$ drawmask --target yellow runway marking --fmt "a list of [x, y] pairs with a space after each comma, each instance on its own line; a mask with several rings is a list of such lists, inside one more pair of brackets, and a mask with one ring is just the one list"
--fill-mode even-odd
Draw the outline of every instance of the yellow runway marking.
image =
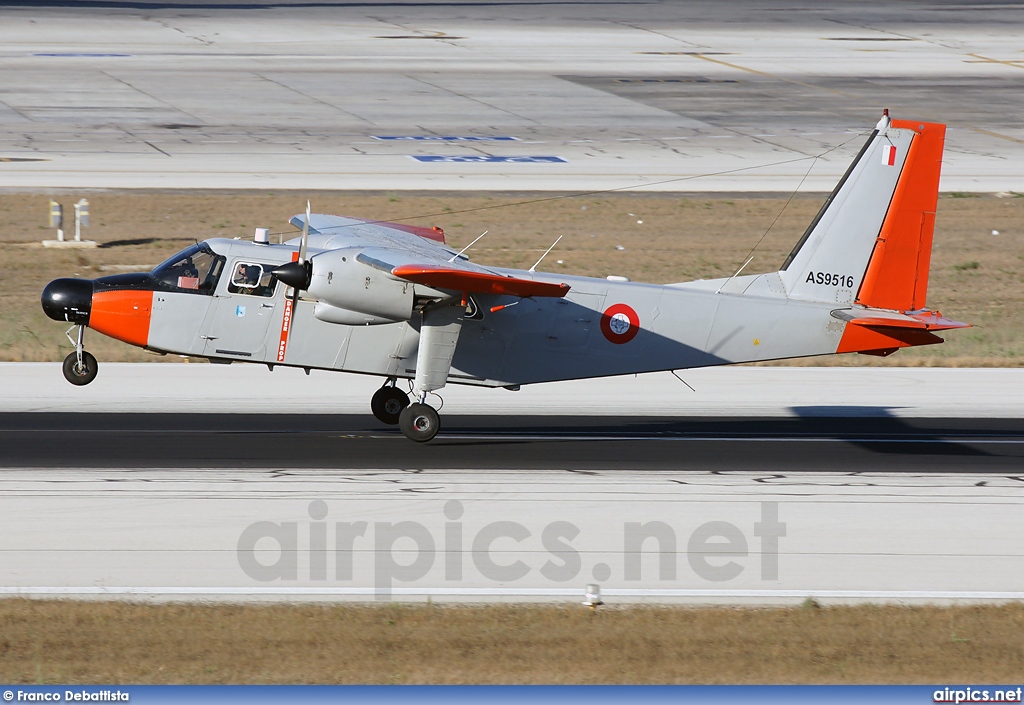
[[1021, 139], [991, 131], [980, 128], [972, 127], [971, 129], [979, 133], [1005, 140], [1021, 144], [1024, 144], [1024, 139]]
[[857, 97], [850, 94], [838, 90], [796, 80], [777, 76], [773, 74], [739, 65], [734, 63], [728, 62], [695, 52], [687, 55], [699, 59], [749, 73], [793, 84], [829, 92], [846, 97]]
[[987, 63], [1000, 64], [1016, 68], [1024, 68], [1024, 60], [1002, 60], [994, 59], [973, 53], [969, 53], [968, 56], [974, 57], [977, 61], [967, 61], [967, 63]]

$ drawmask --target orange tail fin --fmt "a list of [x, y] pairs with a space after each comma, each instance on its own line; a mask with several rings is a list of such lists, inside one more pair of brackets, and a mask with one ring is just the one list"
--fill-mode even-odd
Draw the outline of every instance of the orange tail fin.
[[945, 125], [894, 119], [891, 127], [913, 130], [916, 134], [911, 144], [904, 167], [876, 242], [862, 283], [855, 302], [868, 307], [903, 311], [916, 311], [925, 307], [942, 154], [944, 145]]

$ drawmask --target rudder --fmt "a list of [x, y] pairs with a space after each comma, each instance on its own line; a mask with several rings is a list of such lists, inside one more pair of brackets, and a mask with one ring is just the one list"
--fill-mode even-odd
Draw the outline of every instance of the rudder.
[[865, 275], [855, 302], [868, 307], [907, 311], [925, 309], [942, 156], [946, 125], [899, 120], [892, 123], [893, 128], [912, 130], [915, 134], [899, 181], [887, 214], [875, 243]]

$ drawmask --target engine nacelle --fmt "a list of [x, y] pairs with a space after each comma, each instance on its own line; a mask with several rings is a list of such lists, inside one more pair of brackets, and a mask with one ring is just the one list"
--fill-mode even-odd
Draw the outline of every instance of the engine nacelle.
[[394, 319], [382, 317], [333, 306], [322, 301], [318, 301], [314, 307], [313, 313], [314, 317], [322, 321], [332, 323], [353, 326], [361, 326], [391, 324], [398, 322]]
[[412, 317], [414, 284], [392, 278], [388, 273], [358, 261], [359, 248], [326, 251], [311, 258], [312, 274], [308, 293], [323, 302], [337, 309], [342, 309], [392, 321], [408, 320]]

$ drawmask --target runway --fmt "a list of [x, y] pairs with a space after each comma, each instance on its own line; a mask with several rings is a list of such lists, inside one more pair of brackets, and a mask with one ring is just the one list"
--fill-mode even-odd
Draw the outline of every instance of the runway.
[[0, 365], [0, 438], [2, 467], [210, 467], [437, 470], [509, 469], [803, 472], [1017, 472], [1024, 469], [1024, 399], [1007, 391], [1024, 385], [1024, 369], [840, 368], [724, 367], [525, 386], [520, 392], [451, 385], [429, 400], [441, 411], [442, 429], [438, 439], [426, 445], [414, 444], [370, 415], [367, 401], [382, 381], [374, 377], [276, 367], [272, 373], [263, 365], [153, 364], [103, 364], [96, 380], [86, 387], [69, 386], [54, 363], [4, 363]]
[[575, 2], [359, 3], [268, 1], [229, 3], [98, 0], [90, 3], [5, 3], [0, 18], [0, 189], [171, 188], [578, 191], [625, 188], [667, 191], [830, 191], [886, 106], [895, 117], [948, 123], [942, 191], [1024, 192], [1024, 131], [1016, 118], [1024, 111], [1019, 44], [1024, 12], [1020, 5], [898, 2], [784, 4], [755, 2]]
[[809, 596], [827, 602], [965, 602], [1024, 599], [1021, 503], [1024, 487], [1019, 474], [849, 473], [787, 473], [615, 470], [362, 470], [198, 467], [186, 469], [6, 469], [0, 474], [1, 594], [191, 600], [414, 600], [465, 601], [536, 600], [578, 603], [588, 583], [600, 583], [609, 603], [654, 602], [794, 604]]
[[[748, 367], [685, 371], [689, 389], [667, 374], [543, 385], [516, 392], [467, 388], [446, 389], [442, 434], [429, 445], [414, 444], [365, 413], [372, 378], [251, 366], [107, 364], [90, 387], [71, 387], [54, 364], [0, 364], [0, 562], [0, 595], [169, 600], [580, 601], [587, 584], [599, 583], [609, 604], [637, 602], [793, 604], [809, 597], [825, 602], [963, 602], [1023, 600], [1024, 416], [1016, 390], [1024, 379], [1022, 370], [976, 370]], [[258, 413], [236, 413], [242, 390], [260, 390]]]
[[39, 414], [0, 414], [1, 467], [164, 468], [276, 468], [436, 470], [550, 469], [584, 471], [804, 473], [808, 472], [975, 473], [1024, 473], [1024, 419], [820, 418], [639, 417], [445, 416], [440, 438], [426, 445], [415, 444], [369, 415], [291, 415], [278, 418], [246, 414], [197, 415], [105, 413], [101, 414], [47, 413]]

